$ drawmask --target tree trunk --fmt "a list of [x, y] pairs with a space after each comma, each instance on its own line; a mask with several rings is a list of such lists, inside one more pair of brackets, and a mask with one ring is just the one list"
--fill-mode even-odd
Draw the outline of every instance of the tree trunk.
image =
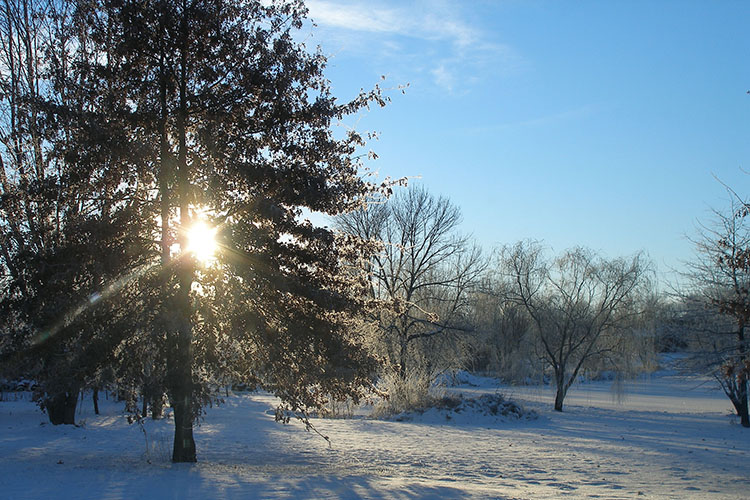
[[554, 410], [560, 412], [564, 411], [563, 410], [563, 404], [565, 396], [564, 391], [561, 387], [557, 387], [556, 395], [554, 405]]
[[46, 398], [43, 405], [48, 415], [50, 422], [54, 425], [66, 424], [67, 425], [75, 425], [75, 413], [78, 399], [79, 389], [77, 386], [66, 391], [60, 392]]
[[93, 396], [92, 396], [95, 414], [98, 415], [100, 414], [99, 406], [98, 402], [99, 402], [98, 388], [94, 388], [93, 391]]
[[748, 351], [745, 336], [745, 321], [741, 320], [738, 325], [738, 334], [739, 368], [739, 372], [737, 376], [739, 407], [737, 408], [742, 427], [750, 428], [750, 416], [748, 410], [748, 371], [750, 368], [750, 363], [748, 363]]
[[741, 425], [746, 428], [750, 428], [750, 415], [748, 409], [748, 383], [746, 375], [743, 373], [738, 377], [739, 393], [739, 402], [738, 400], [739, 405], [735, 405], [739, 416]]
[[190, 394], [186, 391], [187, 387], [180, 387], [174, 391], [175, 400], [172, 404], [174, 411], [175, 429], [172, 462], [186, 462], [191, 463], [197, 461], [195, 444], [193, 434], [192, 394]]
[[[175, 299], [176, 326], [177, 326], [172, 379], [173, 390], [170, 399], [174, 398], [173, 406], [175, 417], [175, 433], [172, 462], [197, 462], [196, 450], [193, 434], [193, 386], [192, 369], [193, 363], [192, 340], [192, 307], [190, 295], [194, 274], [194, 265], [192, 257], [182, 253], [177, 269], [178, 287]], [[178, 240], [183, 253], [187, 247], [186, 229], [192, 223], [189, 211], [190, 193], [187, 158], [187, 59], [188, 55], [187, 42], [187, 24], [184, 18], [181, 25], [183, 47], [180, 53], [179, 101], [176, 120], [176, 134], [178, 142], [176, 180], [179, 203], [180, 230]]]
[[176, 312], [178, 316], [176, 320], [177, 328], [172, 346], [171, 361], [168, 366], [171, 392], [169, 396], [174, 411], [175, 429], [172, 462], [197, 462], [195, 443], [193, 436], [193, 390], [192, 367], [192, 331], [189, 310], [189, 288], [181, 287], [176, 298], [181, 305]]
[[171, 344], [171, 361], [168, 365], [169, 374], [170, 400], [174, 410], [175, 424], [175, 432], [172, 462], [197, 462], [196, 450], [193, 434], [193, 389], [194, 385], [192, 371], [193, 362], [192, 341], [192, 328], [190, 290], [193, 275], [191, 259], [183, 259], [179, 264], [178, 271], [179, 288], [175, 298], [176, 302], [174, 310], [176, 330], [173, 334], [175, 339]]
[[554, 405], [554, 410], [559, 412], [563, 412], [563, 405], [564, 399], [566, 395], [567, 389], [564, 378], [564, 376], [556, 375], [556, 393]]
[[406, 362], [407, 353], [407, 349], [408, 345], [406, 341], [402, 341], [401, 344], [399, 354], [399, 359], [398, 372], [399, 378], [403, 381], [405, 381], [407, 375], [406, 368], [407, 360]]

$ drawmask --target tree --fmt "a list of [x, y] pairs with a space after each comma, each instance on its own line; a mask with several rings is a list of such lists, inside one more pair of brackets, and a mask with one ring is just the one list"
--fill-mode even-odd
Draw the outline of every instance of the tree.
[[[2, 38], [0, 56], [2, 95], [0, 126], [0, 213], [0, 258], [5, 276], [2, 299], [4, 347], [3, 352], [4, 368], [37, 380], [37, 398], [53, 424], [73, 424], [79, 390], [86, 385], [90, 373], [109, 360], [103, 345], [117, 338], [118, 325], [128, 316], [110, 311], [107, 292], [101, 286], [127, 269], [136, 268], [149, 258], [147, 248], [123, 233], [141, 225], [137, 200], [141, 186], [123, 186], [124, 173], [92, 166], [100, 161], [96, 147], [88, 148], [85, 154], [74, 158], [73, 137], [96, 145], [114, 128], [103, 122], [83, 129], [61, 110], [89, 111], [97, 108], [89, 93], [79, 91], [72, 83], [84, 73], [89, 54], [80, 49], [74, 65], [67, 58], [71, 45], [68, 22], [72, 19], [69, 4], [28, 0], [7, 0], [0, 11]], [[67, 78], [65, 82], [54, 74], [64, 65]], [[83, 31], [78, 36], [79, 46], [89, 39]], [[105, 315], [108, 328], [104, 336]]]
[[[132, 266], [139, 260], [123, 259], [126, 268], [97, 287], [85, 282], [79, 288], [93, 293], [119, 282], [122, 293], [139, 290], [124, 310], [111, 300], [114, 310], [132, 320], [127, 334], [106, 345], [109, 358], [123, 360], [137, 352], [153, 353], [152, 363], [165, 363], [163, 383], [175, 416], [174, 462], [191, 462], [197, 459], [191, 427], [204, 402], [227, 380], [258, 384], [281, 397], [285, 410], [304, 412], [331, 399], [359, 398], [370, 385], [375, 363], [351, 325], [364, 303], [362, 280], [343, 266], [367, 248], [302, 219], [302, 208], [335, 215], [358, 206], [376, 188], [359, 178], [360, 162], [354, 152], [365, 143], [356, 131], [336, 139], [330, 125], [371, 103], [386, 104], [378, 87], [341, 104], [335, 99], [324, 76], [325, 57], [294, 40], [294, 31], [301, 27], [306, 11], [301, 1], [266, 3], [253, 0], [159, 0], [151, 2], [115, 1], [76, 3], [68, 50], [57, 62], [55, 78], [92, 100], [85, 106], [62, 102], [51, 110], [50, 127], [67, 119], [72, 125], [64, 159], [75, 169], [87, 164], [94, 176], [109, 172], [132, 192], [115, 207], [137, 206], [138, 225], [125, 226], [124, 238], [145, 243], [143, 267]], [[213, 259], [201, 262], [189, 248], [188, 234], [198, 222], [212, 227], [220, 248]], [[115, 138], [92, 141], [100, 125]]]
[[531, 319], [543, 357], [552, 368], [556, 387], [554, 409], [561, 412], [567, 392], [586, 363], [603, 356], [614, 354], [630, 319], [638, 314], [633, 302], [641, 287], [645, 285], [648, 268], [640, 255], [627, 259], [606, 260], [583, 248], [569, 250], [550, 262], [545, 259], [542, 247], [536, 242], [521, 242], [511, 247], [506, 247], [501, 251], [500, 275], [506, 282], [510, 298], [523, 306]]
[[685, 275], [687, 285], [683, 295], [687, 309], [680, 322], [695, 334], [703, 367], [712, 373], [735, 408], [743, 427], [750, 427], [750, 416], [748, 410], [748, 378], [750, 374], [750, 357], [745, 330], [750, 322], [750, 235], [746, 222], [748, 212], [747, 203], [733, 203], [728, 214], [714, 212], [715, 220], [710, 226], [702, 226], [699, 237], [695, 240], [696, 258], [687, 264], [688, 270]]
[[[438, 340], [452, 334], [473, 331], [468, 314], [470, 293], [484, 267], [479, 249], [471, 244], [468, 238], [457, 233], [461, 219], [460, 210], [446, 198], [432, 196], [424, 187], [416, 187], [397, 194], [383, 204], [372, 204], [360, 210], [336, 218], [338, 226], [345, 232], [366, 240], [382, 242], [382, 251], [373, 255], [367, 270], [370, 277], [369, 290], [371, 297], [393, 306], [380, 309], [374, 319], [379, 325], [379, 345], [388, 365], [403, 381], [412, 370], [428, 370], [438, 363], [436, 350], [420, 351], [419, 345], [427, 347], [426, 342]], [[455, 345], [444, 351], [455, 353]]]

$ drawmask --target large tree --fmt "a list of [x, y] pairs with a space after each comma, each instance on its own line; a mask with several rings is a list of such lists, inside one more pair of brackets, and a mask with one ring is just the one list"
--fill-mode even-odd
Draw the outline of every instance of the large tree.
[[[356, 207], [374, 188], [360, 178], [356, 150], [365, 143], [355, 131], [338, 138], [331, 129], [335, 122], [371, 103], [385, 104], [378, 87], [346, 103], [336, 101], [324, 76], [325, 57], [294, 40], [295, 30], [301, 28], [306, 12], [302, 2], [265, 2], [250, 0], [114, 0], [74, 3], [74, 20], [67, 34], [74, 42], [65, 56], [70, 65], [80, 60], [86, 71], [77, 76], [60, 63], [56, 79], [90, 97], [95, 105], [83, 107], [60, 105], [53, 114], [74, 124], [65, 161], [121, 172], [122, 185], [139, 187], [141, 219], [124, 233], [136, 241], [151, 241], [157, 256], [146, 269], [132, 267], [121, 272], [120, 280], [139, 283], [133, 289], [148, 290], [128, 305], [139, 310], [129, 336], [109, 346], [118, 356], [135, 344], [165, 364], [164, 386], [175, 414], [174, 462], [197, 460], [191, 425], [214, 387], [229, 380], [255, 383], [280, 395], [288, 410], [303, 411], [332, 399], [358, 398], [369, 384], [374, 363], [351, 324], [364, 302], [362, 281], [342, 264], [352, 261], [365, 246], [312, 225], [302, 218], [302, 208], [334, 215]], [[205, 260], [188, 236], [199, 225], [205, 225], [204, 239], [216, 238], [220, 250]], [[96, 159], [86, 152], [99, 125], [116, 124], [116, 129], [96, 144]]]
[[378, 309], [371, 319], [378, 324], [377, 345], [388, 366], [403, 380], [415, 372], [422, 371], [429, 375], [431, 369], [448, 367], [438, 357], [447, 355], [455, 362], [456, 344], [440, 349], [437, 342], [474, 331], [470, 317], [470, 295], [485, 265], [479, 250], [468, 237], [459, 233], [460, 211], [448, 198], [435, 196], [419, 185], [397, 193], [385, 203], [377, 204], [340, 216], [335, 220], [342, 230], [363, 239], [382, 243], [381, 251], [375, 254], [367, 266], [370, 296], [389, 306]]

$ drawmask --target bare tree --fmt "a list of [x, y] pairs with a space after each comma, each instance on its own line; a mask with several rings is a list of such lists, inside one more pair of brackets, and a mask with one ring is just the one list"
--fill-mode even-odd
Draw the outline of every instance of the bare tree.
[[480, 250], [468, 238], [457, 233], [461, 219], [460, 210], [446, 198], [433, 196], [420, 186], [397, 194], [389, 200], [337, 218], [337, 226], [345, 232], [367, 240], [382, 241], [382, 251], [375, 255], [369, 265], [371, 296], [392, 306], [378, 311], [375, 320], [379, 326], [379, 347], [390, 367], [394, 368], [400, 378], [405, 379], [410, 369], [435, 369], [437, 352], [431, 349], [456, 338], [455, 334], [468, 332], [473, 329], [468, 317], [470, 292], [484, 268]]
[[551, 261], [546, 260], [542, 246], [534, 242], [522, 242], [502, 250], [500, 267], [502, 276], [508, 285], [509, 297], [524, 307], [530, 317], [540, 348], [540, 354], [552, 368], [556, 386], [555, 410], [562, 411], [565, 396], [586, 362], [616, 353], [618, 344], [622, 338], [623, 328], [635, 314], [634, 299], [640, 287], [645, 284], [648, 267], [640, 254], [630, 259], [606, 260], [583, 248], [576, 248], [568, 251]]
[[684, 293], [687, 310], [683, 323], [689, 323], [700, 351], [704, 367], [713, 374], [732, 403], [744, 427], [750, 427], [750, 416], [748, 410], [748, 380], [750, 373], [750, 360], [745, 329], [750, 323], [750, 232], [747, 224], [748, 204], [734, 201], [728, 214], [714, 211], [714, 221], [710, 226], [702, 225], [699, 236], [694, 241], [696, 252], [694, 260], [688, 263], [685, 275], [688, 284]]

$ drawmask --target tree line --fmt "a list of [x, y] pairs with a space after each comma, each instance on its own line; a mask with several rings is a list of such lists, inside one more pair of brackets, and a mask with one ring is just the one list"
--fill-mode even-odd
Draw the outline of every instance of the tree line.
[[633, 355], [644, 353], [642, 348], [630, 353], [638, 336], [644, 334], [642, 324], [653, 282], [649, 262], [640, 254], [631, 258], [607, 259], [586, 248], [574, 248], [552, 258], [546, 248], [539, 242], [527, 241], [499, 248], [491, 255], [483, 255], [479, 248], [460, 232], [460, 210], [446, 198], [432, 195], [421, 186], [397, 193], [389, 201], [337, 217], [338, 226], [346, 232], [384, 244], [368, 265], [371, 297], [394, 304], [394, 308], [382, 308], [368, 321], [377, 328], [375, 347], [392, 379], [391, 390], [406, 396], [410, 387], [416, 399], [424, 395], [437, 372], [466, 366], [517, 381], [520, 375], [543, 374], [550, 367], [557, 392], [554, 408], [562, 412], [565, 395], [582, 370], [601, 371], [603, 365], [612, 370], [622, 370]]
[[390, 303], [395, 307], [378, 309], [368, 320], [375, 351], [383, 362], [381, 377], [388, 381], [395, 411], [423, 403], [437, 373], [463, 368], [498, 376], [511, 383], [551, 383], [555, 389], [554, 410], [562, 411], [567, 391], [581, 378], [624, 378], [658, 368], [658, 353], [676, 351], [682, 355], [676, 368], [713, 377], [730, 400], [743, 427], [750, 427], [748, 412], [748, 380], [750, 365], [745, 329], [750, 319], [750, 248], [749, 205], [729, 189], [734, 201], [726, 212], [716, 211], [693, 241], [696, 257], [685, 264], [681, 283], [668, 292], [660, 290], [652, 264], [642, 252], [629, 257], [607, 258], [587, 248], [575, 247], [555, 255], [539, 241], [524, 241], [496, 248], [487, 256], [460, 231], [460, 210], [446, 198], [435, 196], [419, 186], [397, 193], [386, 202], [337, 217], [339, 229], [383, 245], [367, 264], [370, 297]]

